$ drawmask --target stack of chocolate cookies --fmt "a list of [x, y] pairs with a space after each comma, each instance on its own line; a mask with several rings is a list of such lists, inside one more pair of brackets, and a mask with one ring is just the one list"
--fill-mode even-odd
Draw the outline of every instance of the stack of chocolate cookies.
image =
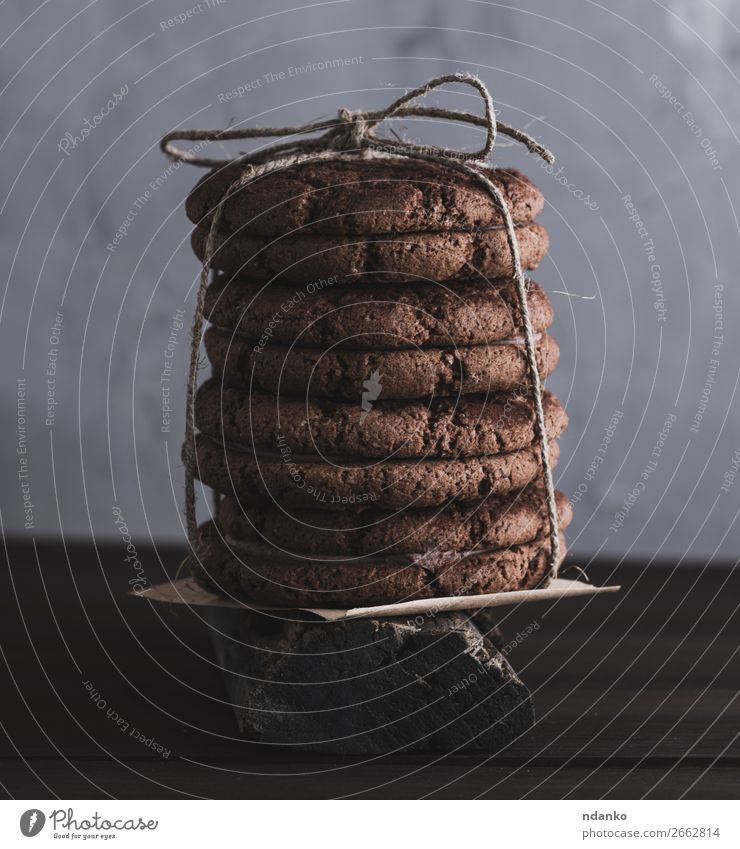
[[[187, 213], [196, 226], [191, 243], [202, 261], [214, 212], [229, 188], [214, 232], [213, 279], [207, 291], [205, 347], [214, 374], [197, 392], [195, 411], [194, 474], [219, 494], [214, 518], [200, 528], [197, 554], [202, 578], [239, 599], [275, 606], [348, 607], [533, 588], [547, 577], [550, 550], [534, 411], [522, 334], [522, 321], [501, 212], [476, 180], [437, 164], [372, 155], [307, 163], [267, 173], [235, 190], [240, 173], [236, 164], [209, 172], [188, 196]], [[534, 220], [545, 204], [539, 190], [516, 170], [484, 169], [503, 194], [515, 223], [523, 268], [535, 268], [547, 250], [547, 231]], [[539, 373], [545, 379], [557, 364], [558, 346], [547, 333], [553, 315], [547, 295], [535, 282], [528, 283], [528, 306], [536, 337]], [[568, 422], [559, 400], [545, 391], [543, 400], [548, 436], [555, 441]], [[567, 498], [556, 494], [561, 530], [571, 520]], [[551, 441], [551, 460], [557, 460], [557, 442]]]

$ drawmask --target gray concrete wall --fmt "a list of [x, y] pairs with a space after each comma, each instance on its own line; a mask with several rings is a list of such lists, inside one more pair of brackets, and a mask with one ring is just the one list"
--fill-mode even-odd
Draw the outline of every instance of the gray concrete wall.
[[[515, 148], [500, 146], [495, 160], [525, 168], [546, 193], [551, 252], [534, 277], [553, 293], [562, 360], [550, 385], [566, 403], [571, 418], [557, 475], [560, 487], [579, 500], [569, 539], [581, 562], [597, 551], [641, 557], [733, 557], [738, 547], [737, 486], [727, 485], [740, 444], [736, 397], [740, 340], [735, 328], [738, 312], [738, 93], [740, 8], [734, 2], [621, 2], [615, 11], [585, 0], [507, 4], [453, 0], [357, 0], [313, 4], [236, 2], [70, 2], [2, 4], [0, 67], [2, 309], [2, 513], [5, 532], [41, 536], [114, 538], [114, 505], [140, 537], [181, 539], [182, 468], [179, 459], [187, 331], [173, 326], [173, 316], [191, 315], [197, 264], [189, 250], [182, 201], [198, 173], [192, 167], [169, 173], [156, 143], [172, 127], [292, 123], [334, 113], [339, 106], [373, 108], [435, 74], [457, 70], [476, 72], [489, 84], [504, 120], [527, 128], [557, 152], [557, 170], [549, 174]], [[171, 343], [172, 433], [162, 433], [162, 372]], [[430, 127], [424, 138], [458, 144], [473, 143], [466, 132]], [[294, 69], [338, 58], [354, 60], [340, 68]], [[449, 94], [438, 102], [473, 108], [470, 97]], [[53, 426], [46, 421], [50, 389], [56, 402]], [[107, 249], [121, 226], [126, 230], [113, 250]], [[218, 96], [242, 86], [239, 97]]]

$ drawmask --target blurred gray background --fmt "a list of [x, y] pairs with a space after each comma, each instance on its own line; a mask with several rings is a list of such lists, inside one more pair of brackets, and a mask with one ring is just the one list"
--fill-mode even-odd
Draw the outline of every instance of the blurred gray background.
[[[491, 89], [502, 118], [541, 138], [558, 156], [552, 174], [514, 147], [498, 146], [495, 162], [520, 166], [544, 189], [552, 251], [533, 276], [552, 293], [562, 360], [550, 385], [567, 405], [571, 421], [557, 473], [558, 485], [578, 503], [569, 537], [573, 558], [582, 565], [597, 552], [639, 559], [728, 561], [737, 554], [740, 432], [736, 396], [740, 347], [738, 317], [738, 153], [740, 6], [728, 0], [627, 0], [612, 8], [586, 0], [506, 4], [461, 0], [351, 0], [318, 3], [167, 0], [40, 3], [35, 0], [0, 7], [0, 62], [2, 314], [2, 523], [6, 535], [115, 538], [114, 507], [119, 509], [137, 540], [182, 541], [182, 470], [179, 458], [188, 328], [170, 330], [178, 309], [190, 320], [197, 264], [190, 250], [183, 200], [200, 171], [189, 166], [171, 171], [157, 147], [160, 136], [173, 127], [292, 124], [335, 113], [337, 107], [375, 108], [434, 75], [458, 70], [478, 73]], [[404, 130], [427, 140], [473, 146], [476, 131], [413, 126]], [[171, 433], [162, 433], [162, 371], [171, 350]], [[452, 91], [435, 99], [443, 105], [477, 109], [472, 96]]]

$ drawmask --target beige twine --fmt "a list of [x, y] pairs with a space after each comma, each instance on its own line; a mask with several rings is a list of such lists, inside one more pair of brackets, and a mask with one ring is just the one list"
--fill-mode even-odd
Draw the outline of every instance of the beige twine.
[[[559, 526], [542, 398], [542, 388], [536, 360], [535, 339], [527, 301], [527, 280], [523, 271], [511, 213], [499, 188], [474, 165], [483, 165], [492, 152], [498, 131], [509, 136], [549, 163], [555, 162], [553, 155], [529, 135], [496, 119], [492, 99], [484, 83], [471, 74], [455, 73], [437, 77], [397, 99], [384, 109], [372, 112], [353, 112], [340, 108], [337, 118], [284, 128], [249, 128], [225, 130], [175, 130], [165, 135], [160, 142], [161, 149], [171, 160], [209, 168], [244, 165], [246, 170], [227, 189], [214, 211], [205, 248], [191, 334], [191, 352], [186, 401], [185, 458], [185, 502], [187, 529], [191, 559], [196, 557], [197, 525], [195, 495], [194, 411], [205, 298], [220, 220], [226, 201], [250, 182], [272, 171], [308, 162], [373, 151], [434, 162], [470, 176], [483, 185], [503, 215], [523, 324], [526, 360], [534, 397], [536, 434], [541, 459], [549, 527], [549, 576], [556, 577], [560, 558]], [[479, 151], [468, 152], [434, 146], [423, 146], [397, 138], [383, 138], [372, 131], [384, 119], [404, 117], [439, 118], [486, 128], [486, 142]], [[172, 140], [215, 141], [304, 135], [324, 130], [322, 135], [309, 139], [299, 138], [273, 145], [264, 150], [227, 159], [210, 159], [196, 156], [173, 145]], [[484, 103], [485, 116], [445, 109], [405, 105], [447, 83], [459, 83], [476, 88]]]

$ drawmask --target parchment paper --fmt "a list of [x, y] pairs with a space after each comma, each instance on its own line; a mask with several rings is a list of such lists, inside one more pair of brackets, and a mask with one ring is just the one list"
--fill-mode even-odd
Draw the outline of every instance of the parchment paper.
[[162, 583], [148, 588], [141, 592], [129, 594], [152, 601], [200, 606], [243, 608], [249, 610], [299, 610], [315, 614], [328, 621], [376, 617], [406, 617], [451, 611], [472, 610], [546, 600], [584, 596], [619, 591], [618, 585], [597, 587], [586, 582], [559, 578], [552, 580], [547, 588], [466, 596], [458, 596], [419, 600], [387, 605], [346, 609], [332, 608], [289, 608], [267, 607], [241, 602], [204, 587], [192, 577], [186, 577], [170, 582]]

